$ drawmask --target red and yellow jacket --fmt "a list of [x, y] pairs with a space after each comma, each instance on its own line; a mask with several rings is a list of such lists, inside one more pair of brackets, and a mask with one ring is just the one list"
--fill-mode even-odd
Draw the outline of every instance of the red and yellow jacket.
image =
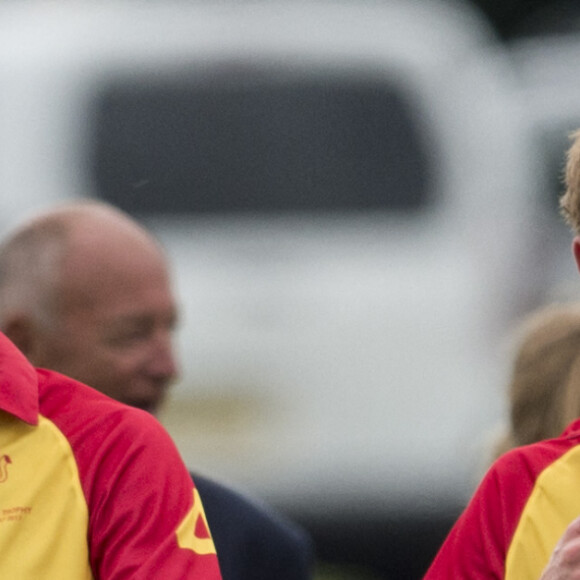
[[0, 336], [0, 577], [22, 580], [124, 580], [221, 579], [215, 551], [200, 499], [173, 443], [161, 425], [149, 414], [118, 403], [92, 389], [54, 372], [34, 369], [4, 335]]
[[467, 507], [455, 524], [425, 576], [425, 580], [499, 579], [506, 580], [538, 580], [557, 542], [573, 519], [580, 515], [580, 419], [571, 424], [559, 438], [544, 441], [512, 450], [496, 461], [483, 479]]

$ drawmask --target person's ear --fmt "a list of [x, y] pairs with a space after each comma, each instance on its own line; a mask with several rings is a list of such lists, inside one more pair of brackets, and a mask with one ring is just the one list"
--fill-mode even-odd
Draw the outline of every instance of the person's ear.
[[6, 321], [2, 330], [5, 335], [12, 341], [21, 352], [27, 356], [29, 356], [33, 348], [34, 336], [33, 326], [30, 320], [23, 316], [16, 316]]

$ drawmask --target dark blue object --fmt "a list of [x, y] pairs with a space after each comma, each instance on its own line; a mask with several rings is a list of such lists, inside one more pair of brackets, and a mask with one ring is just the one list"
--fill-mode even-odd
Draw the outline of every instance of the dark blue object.
[[313, 543], [307, 532], [269, 507], [249, 499], [225, 486], [198, 474], [191, 474], [202, 499], [206, 515], [217, 551], [223, 580], [308, 580], [312, 578], [314, 555]]

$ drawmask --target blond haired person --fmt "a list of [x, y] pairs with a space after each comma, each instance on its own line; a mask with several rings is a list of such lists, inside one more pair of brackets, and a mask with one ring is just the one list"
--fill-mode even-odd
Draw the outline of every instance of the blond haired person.
[[[485, 475], [467, 506], [453, 527], [426, 574], [424, 580], [465, 580], [469, 579], [518, 580], [580, 580], [580, 420], [576, 419], [569, 424], [560, 436], [513, 448], [495, 461]], [[580, 131], [573, 135], [566, 166], [566, 191], [561, 200], [562, 212], [573, 231], [572, 252], [577, 266], [580, 270]], [[549, 399], [556, 405], [552, 417], [557, 419], [558, 405], [572, 405], [572, 389], [569, 402], [556, 403], [558, 395]], [[537, 429], [539, 425], [534, 426], [532, 418], [526, 428]], [[540, 391], [548, 386], [537, 382]], [[573, 361], [569, 371], [577, 372]], [[577, 412], [571, 407], [568, 411], [577, 417]], [[546, 409], [548, 417], [553, 411]]]

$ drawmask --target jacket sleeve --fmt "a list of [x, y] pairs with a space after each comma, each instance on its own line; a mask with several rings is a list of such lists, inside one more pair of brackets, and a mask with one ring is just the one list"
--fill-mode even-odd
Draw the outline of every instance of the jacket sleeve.
[[529, 448], [513, 450], [496, 461], [485, 475], [467, 506], [454, 525], [424, 577], [424, 580], [463, 580], [475, 578], [483, 580], [503, 580], [505, 576], [505, 565], [508, 552], [513, 535], [542, 465], [537, 461], [537, 449], [531, 446]]
[[91, 566], [97, 579], [108, 580], [150, 580], [157, 577], [166, 580], [180, 579], [221, 580], [217, 556], [200, 497], [174, 444], [162, 426], [148, 414], [134, 409], [122, 408], [115, 419], [109, 413], [107, 423], [99, 427], [93, 435], [101, 439], [86, 473], [87, 496], [89, 505], [89, 543]]

